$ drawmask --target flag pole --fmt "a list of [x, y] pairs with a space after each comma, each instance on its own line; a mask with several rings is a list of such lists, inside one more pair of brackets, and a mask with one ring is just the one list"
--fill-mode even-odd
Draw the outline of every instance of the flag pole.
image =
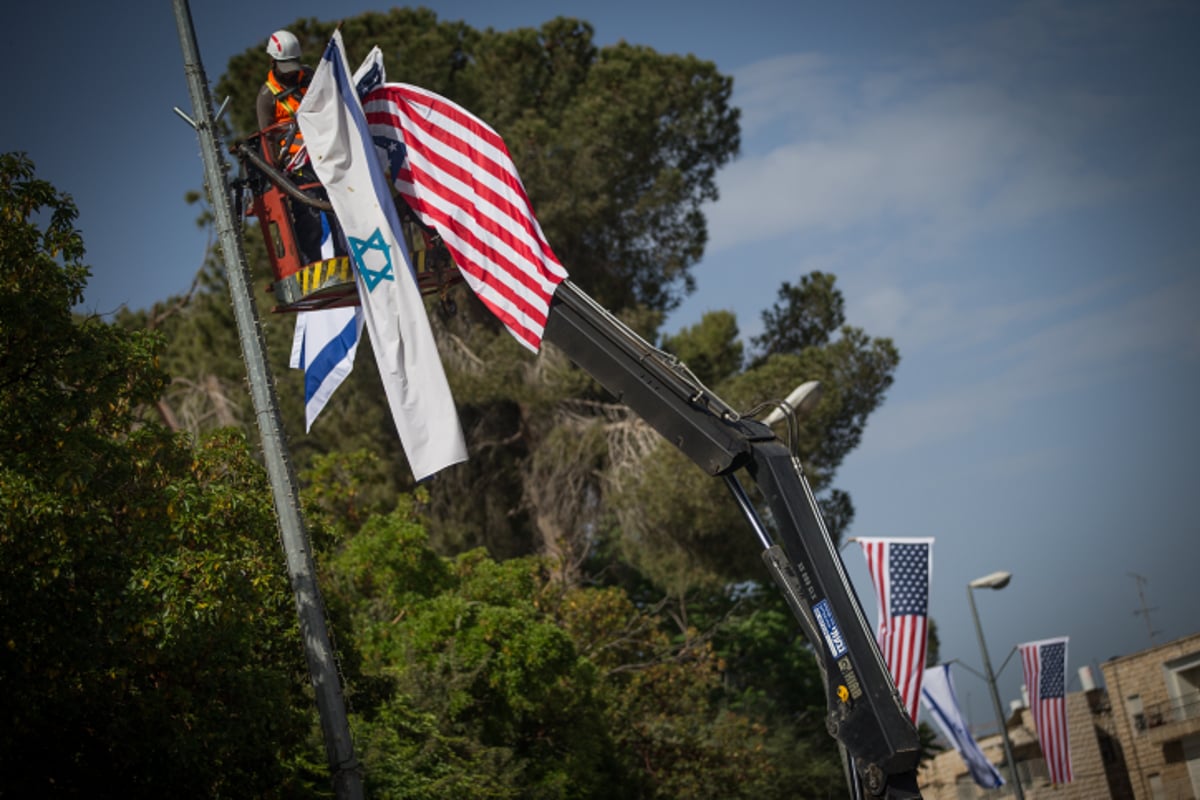
[[269, 368], [257, 307], [250, 291], [247, 263], [233, 215], [225, 163], [219, 148], [210, 94], [199, 54], [188, 0], [172, 0], [194, 117], [186, 119], [197, 131], [205, 173], [205, 183], [212, 206], [261, 439], [265, 463], [272, 490], [287, 568], [295, 599], [302, 638], [315, 694], [335, 796], [340, 800], [363, 800], [361, 773], [353, 748], [342, 690], [328, 631], [322, 599], [317, 585], [309, 538], [298, 505], [298, 486], [289, 458], [272, 375]]

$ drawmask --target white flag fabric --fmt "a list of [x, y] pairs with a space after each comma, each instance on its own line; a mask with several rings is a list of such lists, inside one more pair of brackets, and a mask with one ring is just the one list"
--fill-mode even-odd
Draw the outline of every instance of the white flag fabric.
[[299, 312], [297, 316], [291, 366], [305, 371], [305, 397], [306, 431], [310, 431], [315, 420], [326, 405], [334, 392], [351, 372], [363, 324], [363, 316], [359, 307], [345, 307], [317, 311]]
[[504, 141], [490, 126], [457, 104], [433, 92], [409, 84], [387, 83], [368, 93], [362, 101], [369, 125], [397, 188], [423, 223], [437, 230], [470, 288], [524, 346], [536, 353], [540, 345], [553, 294], [567, 274], [547, 242]]
[[400, 229], [399, 220], [346, 63], [340, 31], [335, 31], [296, 115], [306, 143], [314, 171], [325, 188], [345, 236], [355, 270], [365, 324], [371, 339], [392, 415], [413, 474], [418, 481], [467, 458], [466, 446], [456, 411]]
[[967, 727], [956, 697], [949, 664], [939, 664], [925, 670], [921, 690], [921, 697], [926, 709], [942, 733], [960, 755], [976, 783], [983, 788], [996, 788], [1002, 786], [1005, 782], [1001, 775], [987, 759]]

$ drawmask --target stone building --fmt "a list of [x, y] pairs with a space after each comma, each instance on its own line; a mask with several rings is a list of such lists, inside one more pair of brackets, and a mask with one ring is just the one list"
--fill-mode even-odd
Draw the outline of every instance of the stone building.
[[[1067, 694], [1067, 709], [1073, 778], [1070, 784], [1055, 786], [1050, 783], [1046, 766], [1037, 740], [1033, 718], [1029, 709], [1023, 706], [1014, 710], [1005, 721], [1024, 796], [1028, 800], [1094, 800], [1105, 798], [1116, 800], [1135, 800], [1115, 732], [1115, 719], [1104, 689], [1095, 689]], [[996, 766], [1009, 784], [997, 790], [988, 790], [977, 786], [967, 771], [959, 754], [950, 748], [922, 766], [918, 779], [924, 800], [988, 800], [1014, 796], [1001, 736], [996, 733], [978, 738], [978, 743], [990, 762]]]
[[[1011, 710], [1006, 725], [1026, 800], [1200, 800], [1200, 633], [1128, 656], [1114, 658], [1101, 666], [1107, 688], [1093, 688], [1089, 676], [1080, 674], [1084, 691], [1068, 693], [1068, 718], [1074, 780], [1067, 785], [1051, 786], [1035, 733], [1031, 712], [1023, 706]], [[975, 785], [958, 753], [949, 749], [923, 765], [918, 777], [924, 800], [984, 800], [1014, 796], [1010, 785], [998, 790], [985, 790]], [[1009, 771], [998, 732], [978, 739], [983, 752], [1009, 781]]]
[[1131, 655], [1115, 658], [1101, 666], [1115, 712], [1117, 735], [1122, 744], [1136, 800], [1195, 800], [1200, 797], [1200, 633]]

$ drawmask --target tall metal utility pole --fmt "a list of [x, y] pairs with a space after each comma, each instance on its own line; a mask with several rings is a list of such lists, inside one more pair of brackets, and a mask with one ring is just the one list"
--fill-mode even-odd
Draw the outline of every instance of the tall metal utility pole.
[[316, 581], [308, 534], [298, 507], [298, 486], [290, 463], [273, 378], [269, 368], [257, 308], [249, 288], [249, 272], [233, 212], [224, 159], [219, 148], [210, 94], [199, 54], [187, 0], [173, 0], [194, 119], [187, 119], [197, 131], [205, 172], [205, 183], [212, 206], [261, 439], [266, 468], [270, 479], [287, 567], [295, 599], [304, 647], [317, 704], [333, 786], [338, 800], [363, 800], [362, 781], [350, 734], [343, 695], [328, 632], [323, 603]]

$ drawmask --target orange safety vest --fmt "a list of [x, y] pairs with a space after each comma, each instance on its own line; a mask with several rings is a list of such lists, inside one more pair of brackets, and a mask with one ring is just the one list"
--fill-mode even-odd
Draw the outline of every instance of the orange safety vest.
[[[296, 113], [307, 88], [308, 71], [301, 68], [296, 86], [285, 86], [279, 82], [272, 68], [268, 73], [266, 84], [275, 99], [275, 123], [294, 122]], [[293, 125], [292, 130], [284, 137], [279, 140], [280, 149], [290, 156], [298, 152], [304, 143], [298, 126]]]

